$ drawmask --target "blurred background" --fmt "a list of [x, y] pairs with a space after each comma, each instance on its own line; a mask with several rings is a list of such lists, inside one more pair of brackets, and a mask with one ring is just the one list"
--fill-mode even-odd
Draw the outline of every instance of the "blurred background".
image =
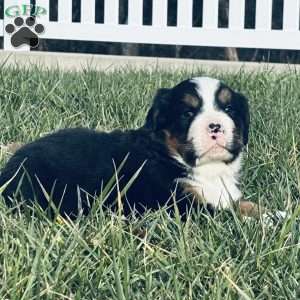
[[[41, 40], [39, 47], [31, 50], [38, 51], [51, 51], [74, 52], [100, 54], [140, 56], [168, 57], [200, 59], [226, 60], [235, 61], [259, 61], [270, 62], [293, 63], [300, 63], [300, 51], [290, 50], [283, 50], [232, 48], [201, 47], [197, 46], [174, 46], [168, 45], [146, 44], [94, 42], [63, 40]], [[272, 30], [282, 29], [283, 19], [283, 10], [284, 0], [273, 0], [272, 13]], [[245, 28], [255, 28], [255, 16], [256, 0], [247, 0], [245, 10]], [[228, 16], [229, 0], [220, 0], [218, 9], [219, 21], [218, 27], [223, 28], [228, 27]], [[203, 0], [194, 0], [193, 5], [193, 27], [202, 27], [202, 16]], [[176, 26], [177, 18], [177, 0], [168, 0], [168, 26]], [[147, 26], [152, 24], [152, 0], [143, 0], [143, 25]], [[119, 19], [119, 24], [126, 24], [128, 15], [128, 0], [120, 0]], [[96, 23], [103, 23], [104, 19], [104, 0], [96, 0]], [[82, 0], [73, 0], [72, 17], [72, 22], [80, 22], [80, 4]], [[50, 0], [50, 21], [57, 21], [57, 0]], [[3, 0], [0, 3], [0, 11], [3, 15]], [[31, 0], [31, 4], [35, 4], [35, 0]], [[281, 48], [284, 49], [284, 44]]]

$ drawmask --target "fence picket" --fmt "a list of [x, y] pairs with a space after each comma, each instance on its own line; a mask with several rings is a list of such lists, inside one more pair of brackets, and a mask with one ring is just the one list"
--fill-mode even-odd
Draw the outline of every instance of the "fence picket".
[[[128, 22], [129, 26], [119, 25], [119, 0], [105, 0], [104, 13], [104, 24], [95, 24], [95, 8], [96, 0], [81, 0], [82, 10], [80, 23], [72, 22], [72, 0], [58, 0], [58, 22], [49, 22], [49, 13], [45, 16], [38, 17], [38, 22], [45, 23], [45, 31], [42, 37], [48, 39], [64, 39], [88, 41], [161, 44], [219, 47], [235, 47], [283, 49], [300, 50], [299, 12], [300, 6], [300, 0], [285, 0], [283, 14], [283, 30], [271, 30], [273, 0], [256, 0], [256, 29], [244, 29], [245, 5], [245, 0], [230, 0], [229, 15], [229, 28], [218, 28], [218, 10], [219, 0], [203, 0], [203, 28], [192, 27], [193, 15], [193, 0], [178, 0], [178, 15], [177, 26], [167, 26], [168, 10], [168, 0], [153, 0], [153, 11], [152, 26], [143, 26], [143, 0], [129, 0], [128, 15]], [[14, 48], [11, 43], [11, 34], [5, 32], [4, 25], [14, 22], [14, 16], [8, 16], [4, 13], [4, 20], [0, 22], [0, 36], [4, 36], [4, 50], [29, 50], [28, 45], [23, 45], [19, 48]], [[20, 5], [20, 0], [4, 0], [4, 7]], [[49, 0], [36, 0], [36, 4], [49, 10]], [[24, 16], [29, 15], [29, 8], [30, 0], [22, 0], [22, 4], [28, 4], [28, 11], [24, 12]]]
[[153, 0], [152, 26], [157, 27], [166, 27], [167, 25], [167, 4], [168, 4], [167, 0]]
[[203, 28], [210, 29], [214, 29], [218, 27], [218, 0], [203, 0]]
[[284, 3], [283, 22], [283, 30], [288, 31], [298, 31], [299, 29], [299, 8], [300, 10], [299, 3], [300, 5], [299, 0], [285, 0]]
[[95, 22], [95, 4], [96, 6], [95, 0], [81, 0], [81, 22], [85, 24], [94, 24]]
[[[272, 4], [273, 0], [258, 0], [260, 1], [256, 1], [256, 30], [262, 30], [267, 31], [271, 30], [272, 20]], [[286, 0], [289, 1], [291, 0]]]
[[137, 26], [141, 26], [143, 21], [143, 0], [128, 0], [128, 24], [130, 25]]
[[178, 0], [178, 4], [177, 11], [178, 9], [177, 18], [177, 26], [180, 27], [192, 27], [193, 13], [193, 0]]
[[232, 29], [242, 29], [244, 28], [245, 10], [245, 0], [230, 0], [229, 5], [229, 28]]
[[105, 0], [104, 11], [104, 23], [108, 25], [117, 25], [119, 22], [119, 0]]
[[58, 21], [62, 23], [71, 23], [72, 21], [72, 0], [58, 0]]

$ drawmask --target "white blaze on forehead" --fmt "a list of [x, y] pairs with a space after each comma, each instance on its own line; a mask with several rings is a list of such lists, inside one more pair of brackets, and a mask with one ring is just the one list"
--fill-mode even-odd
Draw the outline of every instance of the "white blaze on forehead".
[[215, 97], [216, 92], [220, 86], [220, 81], [216, 79], [208, 77], [196, 77], [191, 80], [195, 85], [196, 83], [196, 90], [199, 95], [202, 99], [203, 101], [202, 110], [204, 111], [213, 109], [214, 105]]

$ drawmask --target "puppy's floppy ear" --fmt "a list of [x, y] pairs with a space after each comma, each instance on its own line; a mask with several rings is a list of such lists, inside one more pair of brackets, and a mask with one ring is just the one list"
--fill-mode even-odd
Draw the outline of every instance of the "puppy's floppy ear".
[[171, 89], [170, 89], [163, 88], [158, 90], [154, 98], [152, 107], [150, 109], [147, 115], [146, 120], [144, 127], [151, 130], [156, 131], [160, 130], [164, 128], [167, 122], [168, 114], [168, 110], [171, 96], [170, 93]]
[[239, 99], [237, 99], [239, 102], [239, 115], [241, 116], [242, 120], [242, 125], [243, 143], [245, 145], [247, 145], [248, 141], [249, 130], [250, 120], [250, 116], [249, 109], [248, 100], [245, 96], [241, 94], [236, 92], [236, 97]]

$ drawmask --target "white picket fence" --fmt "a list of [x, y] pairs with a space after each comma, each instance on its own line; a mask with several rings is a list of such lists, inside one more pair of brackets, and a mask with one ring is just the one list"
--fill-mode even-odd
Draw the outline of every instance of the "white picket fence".
[[[245, 0], [230, 0], [229, 11], [229, 23], [228, 28], [218, 28], [218, 0], [203, 0], [203, 24], [201, 28], [192, 26], [193, 12], [193, 0], [178, 0], [177, 26], [167, 26], [167, 6], [168, 0], [153, 0], [153, 10], [152, 25], [143, 25], [143, 0], [129, 0], [128, 15], [128, 24], [119, 24], [119, 0], [105, 0], [104, 19], [104, 24], [95, 24], [95, 0], [81, 0], [81, 23], [72, 23], [72, 0], [58, 0], [58, 22], [49, 22], [49, 15], [38, 18], [39, 22], [45, 26], [45, 32], [41, 37], [46, 39], [119, 42], [182, 45], [229, 47], [288, 49], [300, 49], [299, 12], [300, 0], [284, 0], [283, 25], [283, 30], [271, 30], [272, 16], [272, 0], [256, 0], [255, 29], [244, 29], [245, 9]], [[0, 20], [0, 36], [4, 36], [4, 50], [15, 50], [11, 45], [9, 36], [4, 29], [5, 24], [12, 22], [12, 18], [4, 16], [4, 20]], [[5, 7], [18, 4], [29, 4], [30, 0], [4, 0]], [[36, 4], [46, 8], [49, 13], [49, 0], [36, 0]], [[27, 46], [21, 50], [29, 50]]]

